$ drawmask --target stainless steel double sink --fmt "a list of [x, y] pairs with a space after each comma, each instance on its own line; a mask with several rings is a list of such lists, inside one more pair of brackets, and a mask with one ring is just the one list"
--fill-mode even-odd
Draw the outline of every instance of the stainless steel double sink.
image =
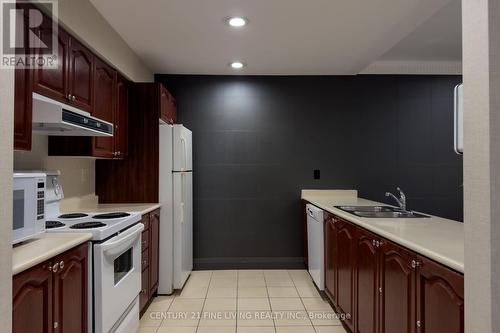
[[360, 217], [371, 218], [429, 218], [430, 216], [414, 212], [402, 210], [394, 207], [386, 206], [336, 206], [334, 207], [349, 213]]

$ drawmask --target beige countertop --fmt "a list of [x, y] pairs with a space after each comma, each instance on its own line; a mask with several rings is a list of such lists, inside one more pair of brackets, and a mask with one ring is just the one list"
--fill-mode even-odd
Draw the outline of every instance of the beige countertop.
[[392, 241], [457, 271], [464, 273], [464, 223], [438, 217], [410, 219], [400, 219], [362, 218], [333, 207], [341, 205], [387, 205], [357, 197], [357, 191], [331, 190], [302, 190], [302, 198], [320, 208], [345, 219], [376, 234]]
[[[106, 212], [138, 212], [142, 215], [146, 214], [157, 209], [161, 207], [161, 204], [157, 203], [133, 203], [129, 204], [97, 204], [94, 206], [91, 205], [83, 207], [79, 207], [77, 211], [84, 212], [93, 212], [97, 213]], [[74, 212], [74, 208], [72, 211], [63, 211], [66, 212]]]
[[13, 275], [17, 274], [47, 260], [64, 252], [89, 240], [93, 237], [91, 233], [46, 233], [27, 242], [14, 246], [12, 253], [12, 265]]

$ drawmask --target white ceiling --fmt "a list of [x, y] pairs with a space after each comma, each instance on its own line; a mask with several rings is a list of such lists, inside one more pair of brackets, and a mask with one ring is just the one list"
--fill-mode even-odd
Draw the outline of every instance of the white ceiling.
[[389, 61], [402, 61], [406, 60], [415, 61], [462, 61], [461, 0], [453, 0], [441, 9], [409, 35], [381, 57], [380, 60]]
[[[90, 0], [94, 5], [131, 47], [155, 73], [185, 74], [309, 75], [328, 75], [357, 74], [381, 56], [400, 58], [417, 53], [421, 56], [432, 56], [432, 52], [428, 52], [414, 46], [411, 39], [401, 47], [392, 48], [446, 5], [450, 0], [251, 0]], [[223, 23], [224, 18], [233, 15], [246, 16], [251, 23], [243, 29], [232, 29]], [[228, 62], [240, 59], [249, 65], [238, 73], [228, 67]], [[414, 38], [418, 41], [425, 39], [429, 31], [425, 31]], [[448, 51], [445, 46], [439, 55], [447, 56]]]

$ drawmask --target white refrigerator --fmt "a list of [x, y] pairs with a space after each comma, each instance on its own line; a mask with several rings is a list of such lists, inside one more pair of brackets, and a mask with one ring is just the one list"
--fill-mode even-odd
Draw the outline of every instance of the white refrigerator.
[[161, 209], [160, 224], [159, 285], [158, 294], [171, 294], [174, 289], [182, 289], [193, 268], [193, 225], [192, 172], [192, 132], [188, 129], [181, 125], [170, 125], [160, 122], [160, 145], [159, 200], [162, 205]]

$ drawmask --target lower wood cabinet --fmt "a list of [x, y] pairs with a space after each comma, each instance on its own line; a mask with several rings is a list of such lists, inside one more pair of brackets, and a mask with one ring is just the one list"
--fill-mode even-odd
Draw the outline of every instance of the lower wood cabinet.
[[463, 275], [444, 266], [329, 213], [325, 213], [325, 290], [337, 311], [347, 316], [344, 324], [351, 332], [362, 333], [464, 333], [464, 284]]
[[87, 333], [87, 286], [88, 248], [87, 244], [83, 244], [32, 268], [13, 276], [13, 332], [17, 333], [32, 332], [48, 332]]
[[144, 215], [143, 215], [141, 223], [144, 223], [145, 228], [142, 234], [142, 276], [140, 298], [140, 308], [142, 314], [145, 310], [150, 300], [157, 291], [159, 279], [159, 239], [160, 217], [160, 211], [159, 209]]

